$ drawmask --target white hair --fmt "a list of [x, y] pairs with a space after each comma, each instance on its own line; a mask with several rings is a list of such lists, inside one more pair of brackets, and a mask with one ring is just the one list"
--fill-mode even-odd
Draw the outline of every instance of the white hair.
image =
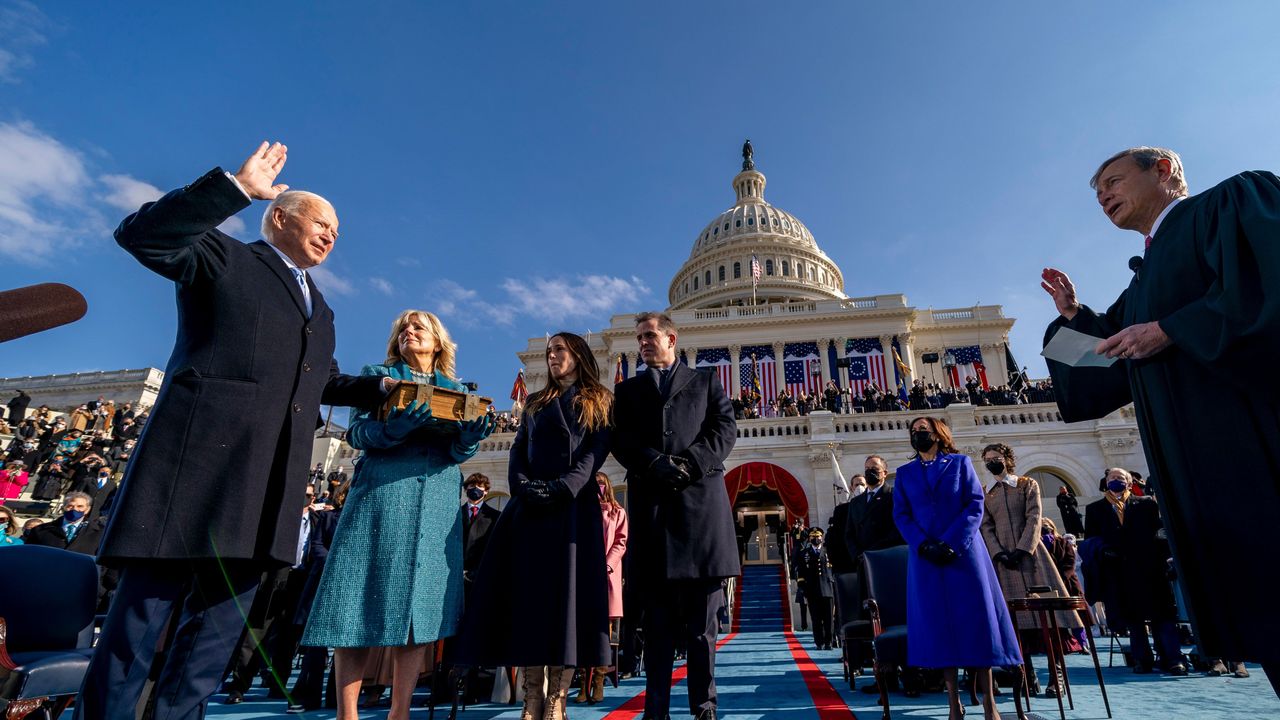
[[273, 228], [272, 217], [275, 209], [280, 208], [287, 214], [294, 214], [307, 203], [316, 202], [326, 204], [332, 211], [333, 207], [328, 200], [318, 194], [301, 190], [289, 190], [278, 195], [266, 208], [261, 223], [261, 232], [264, 239], [270, 242], [272, 238]]

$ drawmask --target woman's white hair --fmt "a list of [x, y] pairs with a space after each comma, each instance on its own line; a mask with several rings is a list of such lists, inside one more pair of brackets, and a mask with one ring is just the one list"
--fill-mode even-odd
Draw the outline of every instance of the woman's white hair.
[[261, 223], [261, 232], [264, 239], [271, 241], [273, 230], [272, 216], [276, 208], [282, 209], [286, 214], [293, 215], [306, 205], [313, 202], [323, 203], [333, 209], [332, 204], [322, 196], [311, 192], [300, 190], [289, 190], [278, 195], [267, 207], [263, 215]]

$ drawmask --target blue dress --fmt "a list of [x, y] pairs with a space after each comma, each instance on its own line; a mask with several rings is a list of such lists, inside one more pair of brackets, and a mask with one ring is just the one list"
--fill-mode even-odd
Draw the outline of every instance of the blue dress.
[[[371, 412], [353, 409], [347, 442], [365, 452], [356, 465], [350, 492], [343, 507], [301, 644], [320, 647], [376, 647], [426, 643], [457, 634], [463, 603], [463, 529], [460, 502], [461, 474], [458, 465], [474, 455], [479, 445], [460, 446], [456, 434], [441, 433], [429, 427], [416, 431], [400, 443], [387, 438], [383, 423]], [[360, 374], [388, 376], [402, 380], [412, 380], [407, 364], [365, 366]], [[459, 384], [436, 371], [432, 385], [463, 391]]]
[[[908, 664], [930, 668], [1015, 666], [1022, 663], [1018, 642], [998, 580], [980, 531], [985, 496], [968, 455], [941, 453], [926, 466], [918, 458], [896, 469], [894, 491], [894, 520], [911, 551], [908, 561]], [[918, 545], [930, 539], [945, 542], [960, 556], [945, 566], [936, 565], [917, 554]]]

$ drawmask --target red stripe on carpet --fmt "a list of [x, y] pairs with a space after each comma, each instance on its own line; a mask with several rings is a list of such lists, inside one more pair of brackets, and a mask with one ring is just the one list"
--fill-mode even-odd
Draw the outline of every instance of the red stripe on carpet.
[[824, 674], [807, 654], [793, 632], [791, 622], [789, 588], [785, 574], [785, 569], [780, 567], [779, 572], [783, 575], [781, 587], [782, 600], [784, 611], [784, 635], [790, 652], [799, 670], [812, 699], [820, 720], [856, 720], [856, 716], [839, 695]]
[[[617, 708], [604, 716], [603, 720], [632, 720], [643, 713], [645, 696], [645, 691], [641, 692], [629, 699]], [[673, 670], [671, 685], [673, 687], [679, 682], [685, 679], [688, 670], [684, 665]], [[737, 634], [736, 630], [717, 641], [716, 646], [717, 650], [732, 640]]]
[[789, 649], [813, 701], [819, 720], [856, 720], [856, 716], [839, 695], [825, 675], [809, 657], [792, 631], [786, 631], [784, 635]]

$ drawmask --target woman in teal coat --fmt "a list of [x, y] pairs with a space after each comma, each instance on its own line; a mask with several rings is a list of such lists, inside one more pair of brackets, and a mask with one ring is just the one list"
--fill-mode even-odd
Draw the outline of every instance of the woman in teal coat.
[[[363, 671], [372, 648], [394, 647], [391, 720], [405, 720], [428, 643], [455, 635], [463, 608], [462, 523], [458, 502], [462, 478], [458, 465], [470, 458], [494, 426], [488, 417], [464, 424], [432, 420], [429, 407], [414, 404], [379, 421], [371, 410], [353, 411], [347, 442], [364, 453], [358, 463], [301, 643], [308, 646], [334, 647], [340, 720], [355, 720]], [[425, 311], [406, 310], [394, 322], [385, 363], [363, 367], [362, 373], [463, 391], [454, 373], [456, 346], [436, 316]]]

